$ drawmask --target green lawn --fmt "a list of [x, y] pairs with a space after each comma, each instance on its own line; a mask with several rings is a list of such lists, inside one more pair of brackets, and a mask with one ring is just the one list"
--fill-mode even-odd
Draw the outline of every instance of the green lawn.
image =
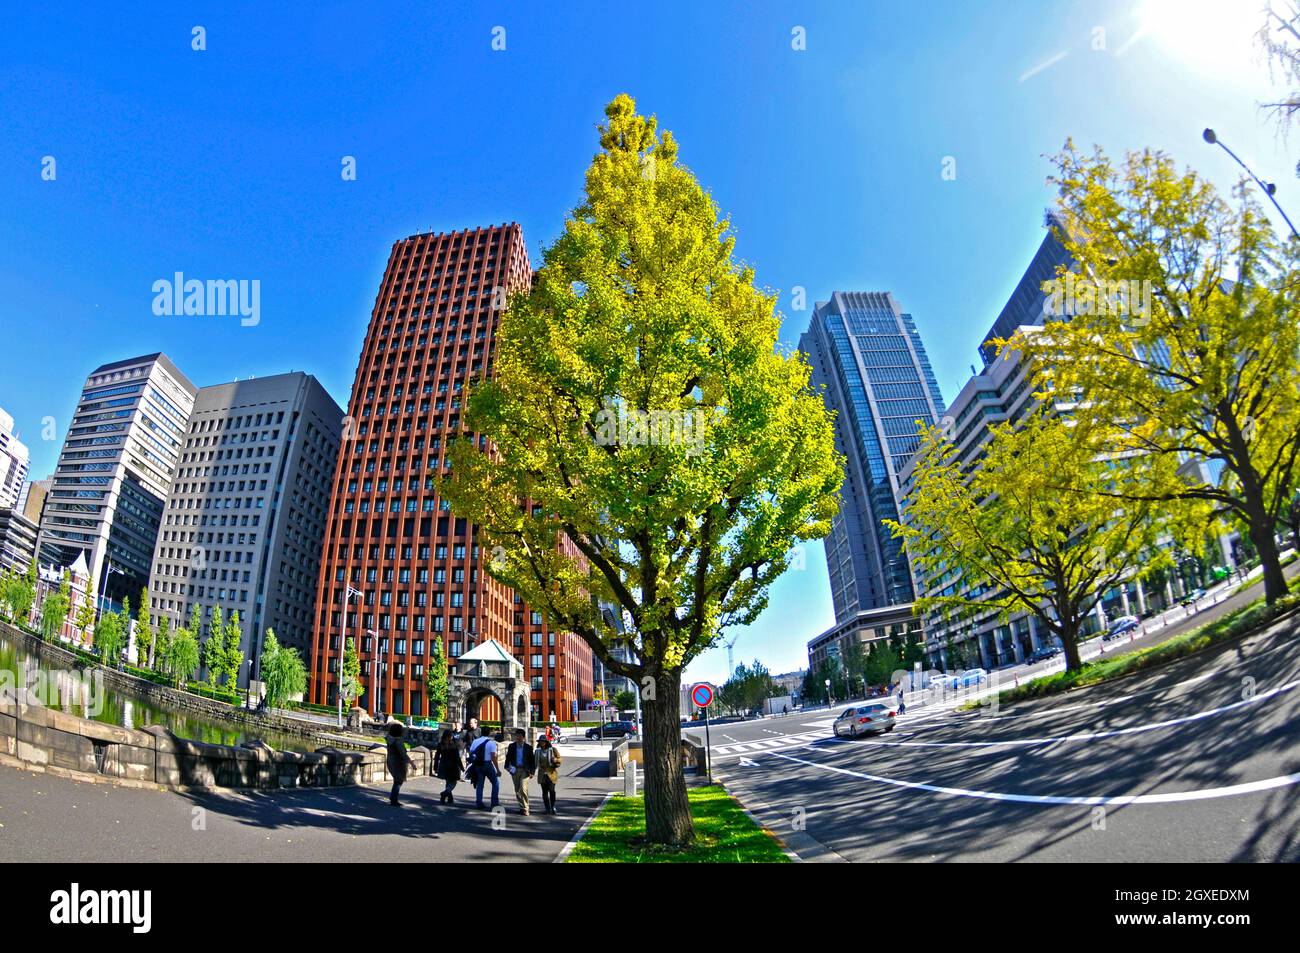
[[[1087, 662], [1077, 671], [1057, 673], [999, 693], [999, 704], [1055, 694], [1108, 681], [1175, 660], [1237, 638], [1264, 627], [1300, 606], [1300, 595], [1294, 594], [1297, 586], [1292, 584], [1293, 594], [1268, 607], [1261, 599], [1211, 622], [1151, 647], [1123, 654], [1115, 654]], [[980, 702], [972, 701], [961, 707], [966, 710], [977, 707]]]
[[632, 798], [617, 796], [609, 799], [583, 837], [567, 858], [567, 862], [690, 863], [784, 863], [790, 860], [774, 836], [754, 823], [721, 785], [689, 788], [688, 794], [696, 832], [696, 843], [690, 848], [678, 850], [646, 847], [642, 842], [644, 835], [644, 800], [642, 796]]

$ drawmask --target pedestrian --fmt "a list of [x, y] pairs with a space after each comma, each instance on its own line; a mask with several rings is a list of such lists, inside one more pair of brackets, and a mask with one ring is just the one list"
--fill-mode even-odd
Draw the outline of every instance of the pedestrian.
[[529, 782], [537, 770], [534, 747], [526, 743], [526, 733], [521, 727], [514, 730], [514, 740], [508, 748], [506, 758], [506, 769], [512, 776], [517, 801], [521, 814], [527, 817], [530, 813]]
[[471, 744], [469, 750], [470, 767], [474, 773], [474, 780], [476, 796], [476, 807], [481, 809], [485, 807], [483, 800], [483, 790], [486, 782], [491, 781], [491, 803], [489, 807], [494, 808], [499, 805], [499, 772], [497, 764], [498, 743], [484, 729], [482, 735]]
[[479, 737], [479, 728], [477, 718], [470, 718], [465, 724], [463, 729], [458, 738], [462, 753], [467, 759], [469, 747], [475, 739]]
[[454, 804], [454, 789], [461, 778], [464, 768], [460, 747], [451, 730], [447, 729], [443, 732], [434, 756], [434, 775], [444, 780], [445, 786], [440, 795], [440, 802], [446, 804]]
[[403, 739], [404, 727], [400, 721], [395, 721], [389, 726], [386, 744], [386, 766], [393, 783], [390, 796], [390, 804], [395, 807], [401, 806], [398, 797], [400, 788], [406, 779], [409, 767], [413, 766]]
[[556, 787], [558, 780], [558, 768], [561, 762], [560, 752], [546, 737], [539, 741], [536, 758], [539, 785], [541, 789], [545, 814], [557, 814], [556, 805]]
[[899, 703], [898, 714], [900, 715], [904, 714], [906, 710], [905, 695], [903, 688], [900, 686], [898, 694], [898, 699]]

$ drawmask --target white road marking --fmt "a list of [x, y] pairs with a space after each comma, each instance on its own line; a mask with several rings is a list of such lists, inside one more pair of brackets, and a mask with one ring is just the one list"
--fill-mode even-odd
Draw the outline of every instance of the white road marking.
[[982, 791], [947, 787], [877, 776], [773, 752], [771, 756], [804, 765], [888, 785], [949, 795], [993, 800], [1050, 805], [1126, 805], [1172, 803], [1211, 799], [1265, 791], [1300, 783], [1300, 773], [1217, 788], [1159, 794], [1101, 796], [1056, 796]]
[[936, 748], [992, 747], [1003, 746], [1024, 746], [1077, 741], [1086, 741], [1140, 733], [1194, 722], [1262, 701], [1300, 686], [1300, 679], [1274, 689], [1259, 693], [1251, 698], [1186, 716], [1127, 728], [1093, 732], [1085, 732], [1068, 735], [1031, 738], [954, 742], [895, 742], [880, 740], [876, 744], [887, 746], [902, 746]]
[[355, 821], [362, 821], [373, 822], [381, 819], [376, 816], [368, 816], [349, 814], [314, 808], [298, 808], [297, 812], [332, 820], [341, 819]]

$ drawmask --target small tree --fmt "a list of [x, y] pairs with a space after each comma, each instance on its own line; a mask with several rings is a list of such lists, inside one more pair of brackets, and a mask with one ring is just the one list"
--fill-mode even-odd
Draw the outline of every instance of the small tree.
[[95, 596], [96, 592], [93, 572], [88, 578], [83, 600], [77, 608], [74, 615], [74, 624], [80, 633], [83, 642], [89, 642], [95, 625], [96, 608], [95, 603]]
[[1078, 638], [1086, 619], [1104, 593], [1131, 575], [1141, 578], [1171, 561], [1167, 550], [1156, 546], [1167, 534], [1182, 534], [1197, 517], [1184, 508], [1176, 518], [1169, 508], [1149, 502], [1118, 503], [1132, 475], [1128, 462], [1109, 459], [1100, 451], [1107, 439], [1044, 408], [1032, 413], [1020, 423], [994, 426], [984, 458], [965, 466], [938, 428], [924, 427], [903, 522], [885, 521], [895, 535], [904, 539], [914, 566], [924, 579], [951, 573], [957, 582], [951, 594], [925, 595], [916, 601], [920, 612], [936, 609], [949, 616], [965, 617], [975, 611], [1030, 612], [1062, 641], [1069, 671], [1079, 669]]
[[236, 609], [231, 614], [224, 628], [224, 640], [221, 660], [227, 686], [233, 689], [237, 686], [240, 667], [243, 665], [245, 654], [242, 648], [242, 628], [239, 614]]
[[345, 708], [351, 708], [360, 696], [362, 689], [360, 674], [360, 661], [353, 638], [348, 637], [345, 643], [343, 663], [339, 686]]
[[121, 615], [113, 612], [103, 612], [94, 629], [94, 643], [105, 665], [116, 667], [119, 662], [125, 639]]
[[42, 633], [45, 639], [50, 639], [56, 636], [61, 632], [63, 624], [66, 620], [70, 609], [70, 586], [68, 574], [64, 571], [58, 590], [47, 594], [41, 608]]
[[440, 722], [448, 715], [447, 709], [449, 698], [448, 673], [441, 639], [435, 637], [430, 640], [430, 652], [425, 671], [426, 693], [429, 717]]
[[267, 629], [260, 665], [261, 678], [265, 686], [267, 706], [274, 708], [283, 708], [292, 696], [305, 691], [307, 680], [306, 669], [296, 649], [280, 645], [272, 629]]
[[172, 636], [170, 619], [165, 615], [160, 617], [160, 621], [154, 642], [155, 650], [152, 657], [149, 661], [148, 667], [155, 671], [165, 671], [164, 661], [167, 656], [168, 645]]
[[143, 667], [152, 668], [154, 658], [156, 633], [150, 615], [148, 600], [148, 591], [146, 587], [141, 592], [137, 609], [136, 628], [136, 659]]
[[225, 626], [223, 608], [219, 605], [212, 608], [207, 629], [207, 635], [202, 644], [202, 657], [208, 683], [214, 687], [218, 685], [220, 679], [225, 670]]
[[621, 711], [629, 710], [635, 708], [636, 702], [636, 694], [627, 688], [614, 693], [613, 700], [613, 704], [616, 710]]
[[193, 676], [200, 663], [200, 649], [198, 640], [191, 629], [183, 627], [174, 631], [166, 645], [166, 658], [165, 663], [166, 673], [181, 687]]

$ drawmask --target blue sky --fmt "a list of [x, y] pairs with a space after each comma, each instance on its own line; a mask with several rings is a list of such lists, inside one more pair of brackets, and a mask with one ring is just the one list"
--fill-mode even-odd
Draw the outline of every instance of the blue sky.
[[[1123, 2], [875, 3], [825, 2], [606, 4], [170, 4], [153, 14], [46, 4], [7, 11], [0, 52], [0, 400], [33, 452], [33, 475], [50, 472], [84, 376], [99, 363], [162, 349], [199, 385], [296, 369], [315, 373], [343, 405], [390, 244], [415, 231], [519, 220], [535, 260], [577, 202], [604, 103], [625, 90], [678, 136], [682, 156], [734, 222], [738, 252], [781, 297], [785, 342], [795, 342], [810, 313], [791, 309], [791, 291], [804, 288], [809, 306], [835, 289], [890, 290], [916, 318], [946, 399], [956, 394], [977, 357], [975, 349], [1039, 242], [1050, 155], [1069, 137], [1111, 151], [1156, 146], [1227, 186], [1237, 169], [1199, 136], [1209, 124], [1300, 212], [1297, 145], [1279, 137], [1257, 106], [1277, 91], [1248, 39], [1260, 20], [1258, 0], [1127, 0]], [[806, 641], [832, 621], [821, 545], [814, 544], [804, 567], [779, 581], [765, 616], [738, 637], [736, 659], [759, 657], [777, 672], [804, 665]], [[178, 271], [190, 277], [261, 280], [261, 323], [248, 328], [231, 318], [156, 317], [151, 284]], [[719, 647], [692, 664], [692, 677], [723, 679], [726, 653]], [[356, 156], [357, 180], [340, 177], [342, 157]], [[190, 49], [195, 25], [206, 28], [206, 50]], [[40, 439], [46, 416], [56, 419], [57, 440]], [[44, 156], [55, 157], [56, 179], [40, 177]], [[493, 28], [504, 27], [505, 50], [492, 50]], [[796, 27], [803, 28], [807, 49], [791, 49]], [[942, 176], [946, 156], [955, 160], [956, 178]]]

